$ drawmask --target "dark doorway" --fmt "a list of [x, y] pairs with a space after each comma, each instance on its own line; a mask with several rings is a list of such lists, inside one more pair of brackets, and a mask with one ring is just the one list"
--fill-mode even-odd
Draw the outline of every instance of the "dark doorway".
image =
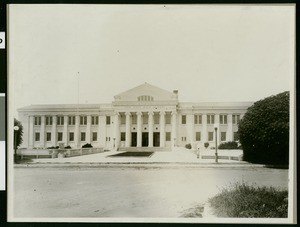
[[131, 145], [132, 147], [136, 147], [137, 145], [137, 132], [132, 132], [131, 135]]
[[148, 145], [148, 141], [149, 143], [148, 138], [148, 132], [143, 132], [142, 135], [142, 147], [147, 147]]
[[153, 135], [153, 146], [155, 147], [159, 147], [160, 145], [160, 133], [158, 132], [154, 132]]

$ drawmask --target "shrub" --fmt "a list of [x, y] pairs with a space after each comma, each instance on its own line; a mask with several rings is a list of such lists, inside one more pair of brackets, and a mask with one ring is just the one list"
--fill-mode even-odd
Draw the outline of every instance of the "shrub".
[[230, 141], [230, 142], [221, 143], [218, 147], [218, 149], [240, 149], [240, 146], [238, 146], [238, 143], [234, 141]]
[[66, 149], [71, 149], [71, 145], [70, 147], [69, 145], [64, 148]]
[[50, 146], [52, 147], [47, 147], [47, 149], [59, 149], [59, 146], [53, 147], [55, 146]]
[[248, 110], [239, 124], [238, 130], [240, 142], [243, 148], [244, 154], [244, 160], [249, 162], [266, 164], [283, 165], [283, 164], [288, 165], [289, 155], [289, 92], [284, 92], [277, 95], [269, 97], [254, 103]]
[[249, 185], [245, 183], [236, 183], [228, 187], [221, 189], [221, 192], [209, 200], [210, 205], [214, 208], [215, 214], [220, 217], [227, 217], [250, 218], [286, 218], [288, 213], [288, 190], [278, 190], [273, 187], [258, 187], [253, 185]]
[[87, 143], [83, 145], [82, 144], [82, 148], [92, 148], [93, 146], [91, 144]]
[[189, 149], [193, 148], [192, 147], [190, 143], [188, 144], [187, 145], [186, 143], [185, 148]]
[[205, 148], [208, 148], [209, 146], [209, 142], [205, 142], [204, 145]]

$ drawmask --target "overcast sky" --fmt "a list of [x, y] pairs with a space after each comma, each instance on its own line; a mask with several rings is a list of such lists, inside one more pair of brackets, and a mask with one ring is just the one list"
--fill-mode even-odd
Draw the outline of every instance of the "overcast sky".
[[276, 6], [188, 5], [184, 6], [168, 5], [129, 6], [105, 5], [9, 5], [9, 86], [10, 104], [13, 109], [32, 104], [55, 103], [77, 103], [77, 76], [79, 71], [79, 83], [80, 103], [110, 103], [115, 95], [146, 82], [170, 91], [179, 89], [179, 100], [185, 102], [220, 101], [256, 101], [267, 96], [291, 89], [294, 70], [294, 6]]

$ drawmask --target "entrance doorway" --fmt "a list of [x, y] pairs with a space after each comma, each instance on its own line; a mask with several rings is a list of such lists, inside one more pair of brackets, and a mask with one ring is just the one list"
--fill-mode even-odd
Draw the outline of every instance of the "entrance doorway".
[[155, 147], [159, 147], [160, 145], [160, 133], [158, 132], [154, 132], [153, 135], [153, 146]]
[[137, 132], [132, 132], [131, 135], [131, 145], [132, 147], [136, 147], [137, 145]]
[[149, 143], [148, 138], [148, 132], [143, 132], [142, 135], [142, 147], [147, 147], [148, 145], [148, 141]]

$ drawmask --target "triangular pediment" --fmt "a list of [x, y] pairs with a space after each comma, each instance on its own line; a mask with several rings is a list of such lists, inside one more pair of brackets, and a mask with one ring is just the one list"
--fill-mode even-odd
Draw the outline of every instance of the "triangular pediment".
[[145, 83], [138, 86], [114, 96], [116, 102], [130, 101], [130, 102], [134, 101], [143, 102], [151, 101], [155, 102], [160, 101], [171, 101], [178, 100], [177, 94], [160, 88], [147, 83]]

